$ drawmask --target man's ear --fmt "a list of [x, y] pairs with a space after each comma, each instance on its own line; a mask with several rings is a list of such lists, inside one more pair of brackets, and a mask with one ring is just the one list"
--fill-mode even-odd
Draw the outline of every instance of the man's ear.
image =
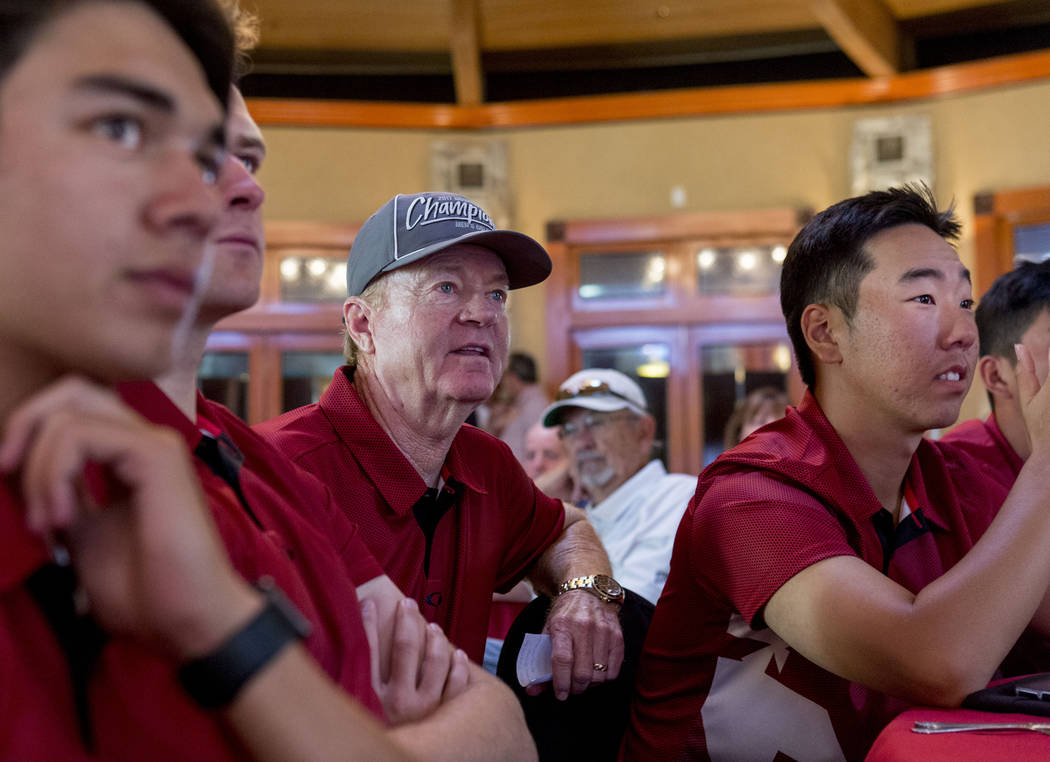
[[1004, 400], [1013, 399], [1014, 395], [1010, 385], [1015, 382], [1016, 376], [1013, 368], [1007, 359], [991, 355], [983, 355], [978, 361], [977, 370], [987, 391], [996, 398]]
[[368, 354], [374, 352], [374, 341], [372, 333], [372, 324], [373, 308], [369, 303], [355, 296], [347, 298], [343, 307], [343, 319], [345, 328], [350, 337], [361, 352]]
[[638, 422], [638, 433], [640, 442], [648, 441], [650, 445], [655, 438], [655, 431], [656, 429], [655, 418], [651, 415], [646, 414], [639, 417]]
[[815, 361], [825, 364], [838, 364], [842, 362], [842, 356], [838, 341], [839, 333], [845, 326], [841, 312], [822, 304], [811, 304], [805, 308], [800, 321], [803, 335]]

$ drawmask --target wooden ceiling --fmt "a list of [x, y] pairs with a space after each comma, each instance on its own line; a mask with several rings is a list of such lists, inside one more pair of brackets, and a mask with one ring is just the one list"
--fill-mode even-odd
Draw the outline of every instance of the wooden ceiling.
[[258, 97], [443, 104], [462, 108], [556, 98], [802, 81], [883, 78], [1015, 53], [1050, 49], [1050, 0], [240, 0], [262, 18], [262, 43], [254, 55], [256, 69], [244, 82], [245, 94]]

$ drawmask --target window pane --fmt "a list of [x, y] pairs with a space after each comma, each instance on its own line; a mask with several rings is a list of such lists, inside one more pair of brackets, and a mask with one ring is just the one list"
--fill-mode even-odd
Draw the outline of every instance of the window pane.
[[208, 352], [203, 355], [198, 374], [198, 386], [205, 397], [224, 405], [242, 419], [247, 419], [249, 372], [249, 358], [246, 352]]
[[[768, 389], [787, 392], [787, 374], [791, 366], [791, 350], [789, 344], [785, 341], [754, 344], [724, 345], [708, 345], [700, 348], [700, 359], [702, 378], [702, 401], [704, 420], [704, 465], [708, 464], [722, 452], [729, 422], [738, 405], [742, 411], [749, 395], [760, 390]], [[753, 401], [760, 421], [773, 409], [772, 417], [780, 417], [783, 413], [783, 405], [778, 401], [763, 405], [757, 402], [759, 395]]]
[[705, 247], [697, 252], [698, 280], [699, 291], [703, 294], [747, 295], [774, 294], [779, 291], [781, 264], [786, 254], [786, 246], [772, 246], [729, 247], [723, 248]]
[[282, 301], [299, 302], [342, 302], [346, 297], [347, 292], [345, 259], [336, 259], [306, 254], [302, 256], [287, 256], [280, 261], [280, 296]]
[[658, 252], [635, 252], [612, 254], [583, 254], [580, 258], [580, 286], [578, 292], [581, 299], [623, 299], [660, 297], [666, 292], [666, 257]]
[[[670, 371], [669, 361], [670, 353], [668, 344], [650, 343], [639, 346], [627, 347], [584, 349], [582, 353], [584, 368], [609, 368], [617, 370], [634, 379], [641, 387], [656, 422], [656, 441], [661, 444], [666, 440], [666, 421], [667, 377]], [[667, 460], [666, 452], [661, 452], [660, 455], [666, 466]]]
[[1024, 261], [1040, 262], [1050, 257], [1050, 224], [1044, 223], [1035, 225], [1019, 226], [1014, 227], [1014, 267]]
[[311, 352], [289, 351], [281, 355], [282, 379], [282, 411], [286, 411], [318, 401], [320, 396], [328, 386], [336, 369], [344, 363], [343, 354], [336, 352]]

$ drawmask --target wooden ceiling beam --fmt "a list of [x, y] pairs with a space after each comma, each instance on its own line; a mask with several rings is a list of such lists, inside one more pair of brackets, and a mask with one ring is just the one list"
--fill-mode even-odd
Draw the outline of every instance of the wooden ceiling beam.
[[483, 80], [480, 51], [480, 0], [451, 0], [452, 10], [450, 33], [450, 42], [456, 98], [459, 106], [470, 107], [480, 105], [483, 99]]
[[812, 0], [810, 6], [814, 14], [831, 37], [854, 63], [867, 75], [873, 77], [892, 76], [901, 72], [903, 59], [903, 43], [898, 24], [888, 7], [880, 0]]
[[472, 108], [445, 104], [422, 104], [250, 98], [247, 105], [256, 121], [263, 126], [295, 125], [306, 126], [448, 129], [489, 129], [596, 123], [625, 120], [692, 117], [714, 115], [775, 112], [881, 104], [953, 95], [1050, 78], [1050, 49], [983, 61], [934, 68], [881, 79], [830, 80], [801, 83], [739, 86], [487, 104]]

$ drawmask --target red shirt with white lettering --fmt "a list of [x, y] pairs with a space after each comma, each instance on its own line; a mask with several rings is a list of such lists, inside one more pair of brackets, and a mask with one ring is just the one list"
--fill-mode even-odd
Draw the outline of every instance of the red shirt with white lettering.
[[404, 594], [415, 599], [427, 620], [439, 623], [453, 642], [479, 663], [483, 656], [493, 591], [506, 592], [516, 584], [542, 552], [560, 536], [564, 522], [563, 505], [537, 490], [505, 443], [472, 426], [464, 425], [454, 437], [443, 470], [450, 508], [437, 519], [429, 542], [414, 509], [427, 492], [425, 482], [364, 405], [347, 375], [348, 368], [340, 368], [317, 404], [306, 406], [254, 427], [274, 446], [325, 483], [361, 533], [378, 562]]
[[[800, 405], [721, 457], [701, 474], [698, 488], [677, 532], [668, 579], [650, 627], [639, 667], [635, 701], [621, 756], [626, 760], [731, 759], [735, 761], [785, 759], [809, 760], [862, 759], [880, 729], [905, 706], [901, 701], [836, 676], [797, 654], [763, 624], [764, 605], [783, 583], [815, 562], [838, 555], [858, 556], [913, 593], [946, 572], [971, 548], [993, 519], [1007, 492], [1000, 486], [981, 477], [970, 457], [953, 446], [922, 440], [906, 474], [905, 498], [911, 512], [894, 528], [847, 449], [808, 391]], [[880, 540], [880, 510], [891, 525]]]

